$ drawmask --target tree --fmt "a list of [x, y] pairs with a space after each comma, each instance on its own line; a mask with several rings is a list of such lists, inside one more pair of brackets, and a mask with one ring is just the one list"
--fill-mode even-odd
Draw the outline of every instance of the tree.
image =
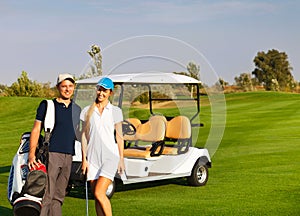
[[190, 62], [189, 62], [187, 66], [187, 70], [189, 74], [189, 76], [198, 80], [200, 80], [200, 66], [195, 64], [196, 63]]
[[173, 72], [176, 74], [180, 74], [188, 76], [194, 78], [198, 80], [200, 80], [200, 66], [195, 64], [196, 63], [190, 62], [189, 62], [187, 66], [187, 72]]
[[50, 84], [49, 82], [44, 84], [37, 83], [36, 81], [31, 81], [28, 77], [27, 73], [24, 71], [22, 71], [21, 75], [17, 80], [17, 82], [14, 82], [10, 87], [6, 87], [5, 91], [5, 95], [10, 96], [18, 96], [37, 97], [53, 97], [55, 93], [54, 94], [54, 90], [50, 88]]
[[24, 71], [22, 71], [21, 75], [17, 80], [17, 82], [15, 82], [7, 89], [8, 95], [13, 96], [32, 96], [35, 92], [35, 90], [37, 90], [36, 86], [34, 86], [33, 82], [29, 79], [27, 73]]
[[[194, 62], [189, 62], [187, 66], [187, 71], [189, 72], [173, 72], [176, 74], [180, 74], [188, 76], [198, 80], [200, 80], [200, 66], [195, 64]], [[192, 86], [190, 88], [189, 86], [189, 90], [191, 91], [191, 98], [193, 95], [193, 86]], [[203, 88], [202, 84], [200, 84], [200, 88]]]
[[237, 86], [241, 87], [242, 90], [247, 91], [251, 91], [253, 90], [253, 86], [252, 82], [251, 73], [244, 73], [240, 74], [240, 76], [234, 78], [235, 81]]
[[97, 76], [102, 76], [102, 56], [100, 47], [97, 45], [92, 45], [91, 48], [91, 50], [87, 51], [87, 52], [92, 59], [92, 63], [90, 63], [88, 68], [86, 72], [78, 77], [79, 80], [87, 78], [89, 78]]
[[224, 80], [223, 78], [219, 77], [219, 83], [222, 88], [225, 89], [226, 85], [227, 87], [229, 83]]
[[291, 89], [294, 83], [294, 79], [291, 73], [293, 69], [289, 63], [287, 54], [284, 52], [279, 52], [278, 50], [272, 49], [266, 53], [262, 51], [257, 53], [257, 55], [254, 59], [255, 67], [256, 67], [252, 73], [258, 80], [259, 84], [263, 84], [266, 90], [275, 90], [277, 89], [282, 90], [286, 90], [287, 88]]
[[0, 84], [0, 96], [5, 96], [5, 90], [7, 87], [8, 86], [4, 85]]

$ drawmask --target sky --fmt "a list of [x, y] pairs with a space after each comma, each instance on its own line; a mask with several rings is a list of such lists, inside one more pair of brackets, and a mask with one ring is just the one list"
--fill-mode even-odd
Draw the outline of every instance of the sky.
[[59, 73], [70, 73], [77, 76], [85, 72], [86, 65], [92, 60], [87, 52], [93, 44], [100, 45], [102, 52], [104, 73], [112, 73], [117, 69], [120, 73], [132, 71], [159, 70], [166, 72], [183, 71], [190, 60], [200, 66], [201, 76], [212, 73], [230, 83], [234, 83], [234, 78], [242, 73], [248, 73], [254, 70], [253, 60], [257, 52], [275, 49], [286, 53], [291, 66], [293, 75], [296, 80], [300, 81], [300, 30], [299, 26], [300, 14], [300, 1], [294, 0], [243, 0], [189, 0], [185, 1], [175, 0], [155, 0], [151, 1], [133, 0], [108, 1], [92, 0], [28, 0], [24, 1], [12, 0], [1, 0], [0, 5], [0, 84], [11, 85], [21, 75], [22, 71], [26, 71], [30, 79], [39, 82], [50, 82], [54, 84]]

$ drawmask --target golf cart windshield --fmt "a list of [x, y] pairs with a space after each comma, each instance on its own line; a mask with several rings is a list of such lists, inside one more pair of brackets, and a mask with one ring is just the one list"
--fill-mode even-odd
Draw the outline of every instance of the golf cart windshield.
[[[134, 117], [141, 119], [147, 119], [152, 115], [163, 115], [168, 119], [178, 115], [185, 115], [196, 125], [195, 118], [199, 115], [200, 107], [199, 89], [200, 81], [194, 79], [183, 75], [173, 74], [166, 74], [158, 73], [144, 74], [131, 74], [113, 75], [109, 76], [113, 81], [115, 85], [114, 93], [110, 100], [115, 105], [120, 107], [123, 111], [124, 119]], [[95, 87], [96, 83], [102, 77], [96, 77], [77, 81], [77, 87], [74, 100], [78, 104], [83, 107], [92, 103], [95, 99], [96, 94]]]

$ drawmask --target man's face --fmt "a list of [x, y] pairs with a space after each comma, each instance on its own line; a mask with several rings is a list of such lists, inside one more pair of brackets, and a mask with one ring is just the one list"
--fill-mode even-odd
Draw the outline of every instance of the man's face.
[[74, 92], [75, 85], [70, 81], [69, 80], [65, 80], [61, 82], [57, 87], [58, 90], [61, 98], [67, 100], [65, 99], [70, 99], [72, 96]]

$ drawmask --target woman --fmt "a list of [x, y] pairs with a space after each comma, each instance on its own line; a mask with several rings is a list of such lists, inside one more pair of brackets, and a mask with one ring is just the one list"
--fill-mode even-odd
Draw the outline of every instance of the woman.
[[[120, 175], [124, 172], [124, 165], [123, 152], [124, 146], [122, 134], [122, 126], [123, 116], [120, 108], [112, 105], [109, 100], [109, 98], [112, 94], [114, 87], [112, 80], [107, 77], [103, 77], [97, 84], [97, 96], [95, 102], [91, 105], [84, 108], [81, 113], [80, 118], [83, 122], [82, 143], [82, 168], [83, 174], [87, 173], [87, 181], [90, 181], [93, 194], [95, 198], [95, 204], [97, 215], [112, 215], [112, 211], [110, 201], [106, 195], [106, 191], [111, 182], [112, 182], [117, 170]], [[116, 131], [116, 138], [117, 144], [115, 144], [115, 140], [114, 131]]]

